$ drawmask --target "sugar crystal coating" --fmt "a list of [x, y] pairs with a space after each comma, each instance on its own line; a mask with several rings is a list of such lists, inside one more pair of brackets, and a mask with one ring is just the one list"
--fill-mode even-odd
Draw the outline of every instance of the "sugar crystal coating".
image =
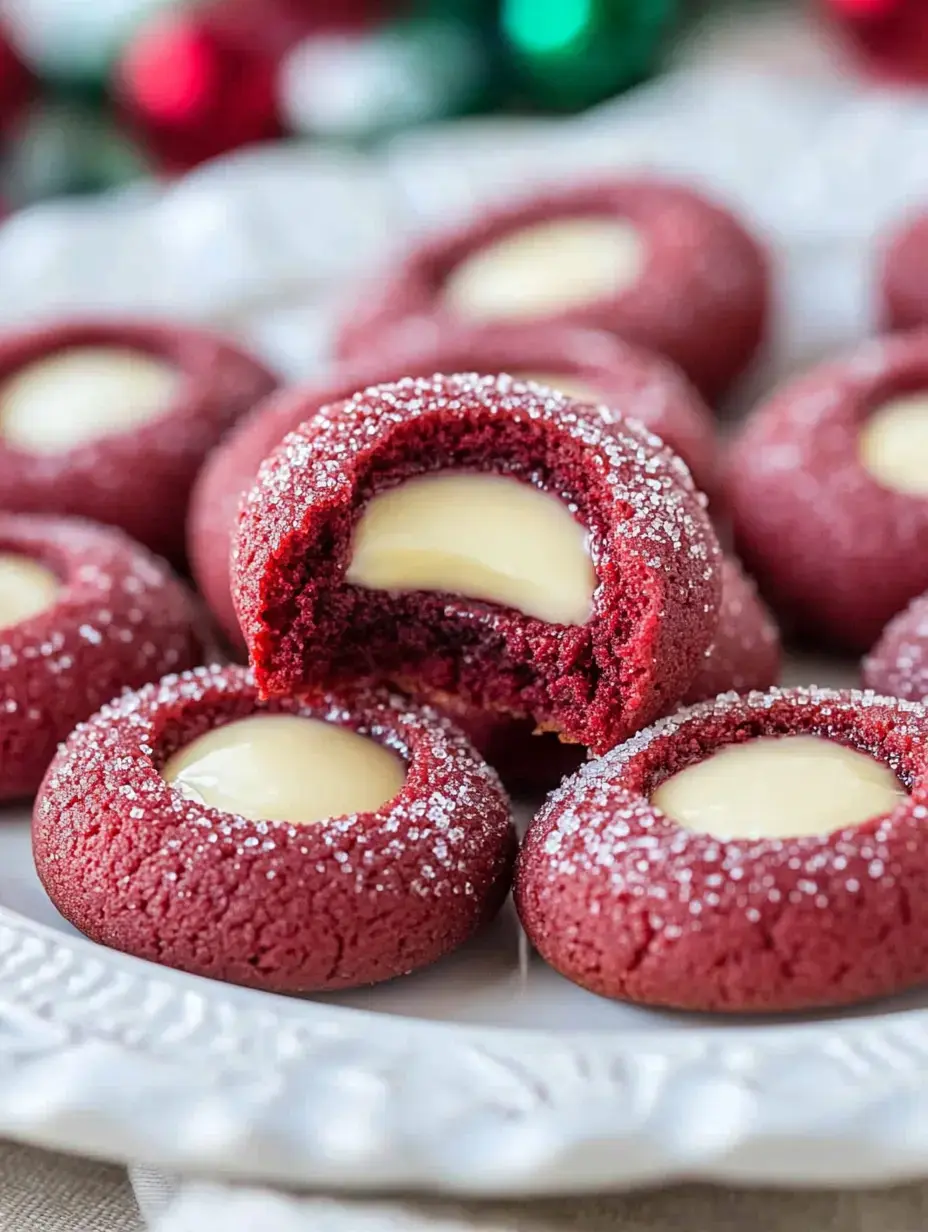
[[[173, 676], [116, 700], [77, 728], [50, 768], [33, 810], [35, 864], [46, 890], [64, 916], [98, 943], [201, 975], [284, 993], [343, 987], [392, 978], [434, 961], [466, 939], [501, 906], [507, 892], [515, 846], [509, 804], [496, 776], [458, 731], [435, 712], [381, 692], [320, 693], [262, 703], [246, 668], [213, 666]], [[401, 792], [377, 812], [340, 817], [309, 826], [250, 820], [194, 803], [164, 782], [159, 770], [174, 753], [212, 727], [260, 712], [295, 714], [339, 724], [384, 744], [408, 764]]]
[[923, 594], [915, 599], [887, 625], [877, 643], [863, 660], [862, 669], [863, 682], [868, 687], [885, 694], [916, 702], [925, 702], [928, 698], [928, 594]]

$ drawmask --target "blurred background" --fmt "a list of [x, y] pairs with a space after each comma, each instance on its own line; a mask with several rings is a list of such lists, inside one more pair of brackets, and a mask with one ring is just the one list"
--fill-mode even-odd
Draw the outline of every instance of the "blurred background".
[[706, 45], [744, 40], [737, 51], [745, 60], [777, 61], [786, 72], [833, 71], [865, 79], [928, 85], [928, 4], [923, 0], [812, 0], [772, 5], [756, 0], [0, 0], [0, 207], [5, 213], [54, 196], [97, 192], [152, 178], [170, 177], [242, 146], [285, 136], [364, 146], [415, 125], [461, 115], [578, 112], [646, 81]]
[[756, 384], [870, 331], [869, 252], [879, 232], [928, 195], [928, 0], [349, 0], [0, 0], [0, 328], [63, 314], [161, 315], [229, 330], [290, 378], [314, 377], [329, 364], [331, 324], [359, 282], [425, 232], [539, 185], [636, 170], [671, 175], [703, 188], [741, 213], [777, 253], [782, 302], [771, 360]]

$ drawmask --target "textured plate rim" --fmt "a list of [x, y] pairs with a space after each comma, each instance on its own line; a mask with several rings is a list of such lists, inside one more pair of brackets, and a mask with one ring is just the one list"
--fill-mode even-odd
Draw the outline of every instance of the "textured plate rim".
[[180, 1170], [262, 1181], [358, 1190], [423, 1190], [493, 1196], [611, 1190], [682, 1179], [791, 1185], [890, 1183], [923, 1175], [928, 1159], [928, 1009], [771, 1027], [575, 1033], [442, 1024], [247, 993], [114, 953], [0, 907], [0, 1133], [45, 1147]]

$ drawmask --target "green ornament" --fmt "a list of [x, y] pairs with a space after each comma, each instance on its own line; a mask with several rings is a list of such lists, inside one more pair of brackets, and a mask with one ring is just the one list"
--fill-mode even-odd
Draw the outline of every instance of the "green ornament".
[[140, 152], [105, 116], [92, 109], [76, 104], [57, 104], [35, 110], [5, 154], [0, 193], [12, 206], [21, 206], [56, 196], [93, 193], [120, 186], [145, 174], [148, 169]]
[[649, 77], [656, 71], [681, 15], [681, 0], [500, 0], [500, 33], [526, 95], [538, 105], [568, 110], [581, 109]]

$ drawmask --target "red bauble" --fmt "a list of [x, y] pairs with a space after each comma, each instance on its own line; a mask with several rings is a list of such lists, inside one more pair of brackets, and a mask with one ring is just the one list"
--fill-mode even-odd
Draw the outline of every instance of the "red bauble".
[[371, 13], [372, 0], [212, 0], [205, 4], [159, 13], [131, 43], [117, 68], [115, 88], [125, 115], [155, 162], [168, 171], [181, 171], [237, 147], [279, 136], [283, 131], [276, 93], [279, 63], [288, 50], [305, 36], [320, 29], [356, 25]]
[[22, 62], [0, 26], [0, 137], [8, 130], [19, 116], [32, 95], [33, 81], [32, 75]]
[[856, 51], [872, 73], [887, 79], [915, 82], [928, 82], [928, 4], [923, 0], [827, 0], [827, 6], [842, 23]]

